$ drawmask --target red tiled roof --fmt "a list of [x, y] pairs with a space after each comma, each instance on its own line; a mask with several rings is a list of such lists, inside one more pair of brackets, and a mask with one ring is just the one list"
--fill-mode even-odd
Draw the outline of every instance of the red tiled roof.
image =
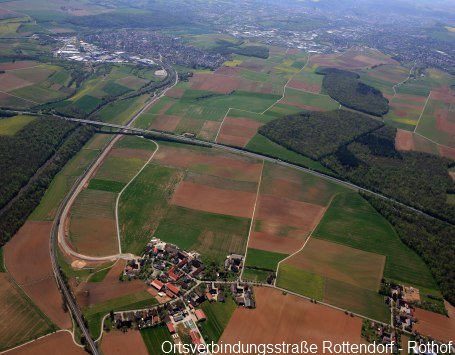
[[171, 292], [168, 290], [165, 291], [165, 292], [168, 297], [173, 298], [176, 296]]
[[155, 280], [151, 283], [151, 287], [152, 286], [158, 290], [159, 291], [163, 288], [164, 284], [159, 280], [155, 279], [157, 280]]
[[170, 291], [176, 295], [180, 292], [180, 288], [172, 284], [168, 283], [166, 283], [166, 288]]
[[206, 316], [202, 309], [198, 309], [195, 311], [195, 315], [197, 319], [198, 320], [202, 320], [206, 319]]
[[167, 323], [167, 327], [168, 329], [171, 334], [175, 333], [175, 329], [172, 323]]

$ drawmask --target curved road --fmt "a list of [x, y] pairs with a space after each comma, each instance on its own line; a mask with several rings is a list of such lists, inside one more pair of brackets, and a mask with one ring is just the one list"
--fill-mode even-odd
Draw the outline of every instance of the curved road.
[[[118, 139], [120, 138], [121, 134], [119, 134], [101, 151], [98, 157], [77, 180], [58, 208], [57, 212], [52, 225], [50, 242], [49, 249], [50, 247], [51, 264], [57, 284], [72, 315], [86, 340], [86, 345], [89, 351], [95, 355], [99, 354], [97, 347], [89, 332], [84, 322], [84, 319], [75, 298], [67, 284], [66, 279], [61, 271], [57, 261], [57, 256], [58, 242], [63, 249], [71, 255], [78, 257], [78, 253], [75, 253], [66, 243], [64, 236], [64, 224], [70, 208], [75, 198], [85, 184]], [[176, 71], [171, 68], [173, 72], [167, 75], [175, 76], [172, 85], [163, 90], [159, 96], [154, 95], [152, 99], [128, 121], [120, 133], [125, 132], [143, 112], [147, 109], [170, 89], [176, 85], [178, 81], [178, 76]], [[106, 257], [106, 259], [128, 257], [129, 255], [118, 254]], [[84, 256], [83, 256], [85, 260], [91, 260]], [[94, 258], [94, 260], [100, 260], [100, 258]]]

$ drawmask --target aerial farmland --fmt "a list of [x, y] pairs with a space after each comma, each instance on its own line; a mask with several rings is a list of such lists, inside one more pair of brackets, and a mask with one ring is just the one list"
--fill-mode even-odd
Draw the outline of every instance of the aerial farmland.
[[[411, 56], [412, 43], [392, 48], [381, 41], [384, 32], [377, 34], [377, 47], [366, 39], [370, 27], [350, 29], [357, 16], [329, 20], [320, 3], [278, 5], [279, 12], [258, 1], [258, 13], [243, 1], [236, 10], [226, 8], [224, 2], [184, 2], [172, 0], [173, 12], [163, 2], [129, 4], [116, 0], [101, 1], [0, 1], [0, 315], [0, 351], [10, 354], [90, 353], [95, 354], [165, 354], [165, 348], [204, 347], [192, 353], [217, 353], [209, 345], [259, 344], [279, 345], [306, 342], [320, 349], [324, 343], [389, 346], [396, 355], [412, 340], [422, 344], [433, 339], [438, 346], [452, 341], [455, 328], [453, 261], [455, 210], [455, 184], [454, 77], [446, 44], [452, 40], [453, 24], [427, 29], [439, 47], [423, 58], [427, 42], [420, 32], [418, 55]], [[267, 13], [274, 13], [259, 25], [230, 24], [238, 16], [247, 22]], [[303, 23], [288, 10], [312, 20]]]

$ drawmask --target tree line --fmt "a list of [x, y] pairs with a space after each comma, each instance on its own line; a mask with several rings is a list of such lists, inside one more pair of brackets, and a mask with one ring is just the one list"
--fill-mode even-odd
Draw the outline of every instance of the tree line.
[[355, 73], [334, 68], [323, 68], [316, 70], [318, 74], [324, 75], [322, 86], [325, 91], [335, 100], [339, 102], [344, 106], [361, 112], [377, 116], [381, 116], [387, 113], [389, 109], [388, 100], [383, 96], [381, 91], [377, 89], [359, 81], [359, 75]]
[[[82, 147], [92, 136], [94, 132], [94, 128], [90, 126], [80, 126], [71, 131], [62, 144], [56, 149], [54, 157], [51, 162], [44, 167], [27, 186], [25, 190], [21, 192], [11, 205], [0, 214], [0, 246], [4, 245], [19, 229], [26, 220], [29, 215], [38, 205], [41, 199], [55, 176], [63, 167]], [[14, 170], [14, 166], [10, 166], [10, 169]]]
[[403, 242], [421, 256], [430, 269], [445, 298], [453, 305], [455, 305], [455, 264], [453, 261], [453, 253], [455, 249], [455, 226], [449, 224], [439, 220], [425, 216], [411, 210], [403, 208], [396, 204], [365, 194], [364, 196], [374, 208], [390, 222]]

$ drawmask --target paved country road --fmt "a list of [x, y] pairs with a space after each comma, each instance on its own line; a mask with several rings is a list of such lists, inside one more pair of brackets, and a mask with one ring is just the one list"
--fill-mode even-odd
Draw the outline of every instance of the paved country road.
[[142, 113], [146, 110], [169, 90], [177, 84], [178, 80], [177, 72], [172, 68], [166, 68], [169, 74], [173, 79], [168, 87], [161, 91], [160, 95], [156, 96], [156, 94], [130, 119], [119, 134], [115, 136], [107, 146], [103, 149], [95, 160], [78, 179], [60, 205], [58, 209], [52, 226], [50, 242], [50, 250], [51, 262], [54, 274], [57, 284], [72, 315], [86, 340], [86, 344], [90, 352], [95, 355], [100, 354], [94, 341], [91, 336], [83, 318], [82, 313], [71, 291], [66, 282], [65, 278], [60, 269], [57, 260], [58, 243], [64, 251], [71, 255], [87, 260], [105, 260], [128, 257], [132, 256], [122, 254], [104, 257], [107, 259], [99, 258], [90, 258], [74, 252], [67, 244], [64, 235], [64, 230], [65, 220], [70, 208], [76, 197], [92, 174], [112, 148], [115, 143], [120, 139], [122, 133], [126, 131]]
[[143, 129], [134, 127], [84, 119], [70, 118], [72, 117], [55, 116], [63, 119], [76, 122], [98, 126], [118, 129], [127, 132], [135, 133], [139, 135], [150, 135], [156, 137], [156, 139], [168, 139], [182, 143], [203, 145], [208, 147], [221, 149], [233, 153], [271, 162], [293, 169], [308, 173], [321, 178], [352, 189], [356, 191], [368, 193], [382, 199], [393, 202], [403, 207], [428, 217], [438, 219], [435, 217], [430, 215], [423, 211], [389, 197], [354, 184], [314, 170], [287, 162], [283, 161], [279, 159], [248, 151], [222, 144], [209, 141], [206, 141], [195, 138], [190, 138], [183, 136], [155, 130]]

